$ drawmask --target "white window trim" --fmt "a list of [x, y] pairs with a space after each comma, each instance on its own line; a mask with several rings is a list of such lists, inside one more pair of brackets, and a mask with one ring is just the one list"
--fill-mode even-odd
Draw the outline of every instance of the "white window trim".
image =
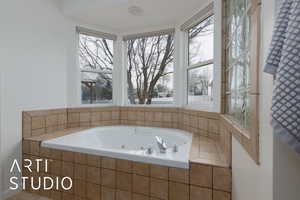
[[[117, 50], [119, 49], [117, 45], [118, 37], [112, 34], [109, 34], [89, 29], [85, 29], [81, 27], [76, 27], [76, 71], [77, 76], [76, 80], [77, 84], [77, 93], [78, 105], [81, 107], [96, 107], [94, 106], [105, 107], [114, 106], [118, 105], [117, 100], [118, 92], [118, 88], [116, 82], [115, 80], [114, 82], [114, 77], [117, 77], [119, 73], [117, 69], [119, 65], [118, 60], [117, 58], [119, 57]], [[79, 60], [79, 34], [83, 34], [91, 36], [96, 37], [112, 40], [113, 40], [113, 50], [114, 54], [113, 56], [114, 62], [113, 66], [112, 79], [112, 88], [113, 92], [112, 97], [112, 102], [107, 103], [83, 104], [82, 101], [81, 97], [82, 93], [81, 80], [81, 75], [82, 71], [86, 71], [88, 70], [82, 70], [80, 69]], [[101, 70], [89, 70], [88, 71], [98, 73], [100, 72], [101, 74]], [[87, 30], [89, 31], [81, 31], [82, 29]], [[104, 34], [106, 34], [110, 37], [105, 37], [107, 36]]]
[[[161, 31], [149, 32], [151, 33], [155, 33], [155, 35], [150, 35], [149, 33], [145, 33], [145, 37], [149, 37], [154, 36], [167, 34], [172, 33], [174, 34], [174, 56], [173, 85], [174, 94], [173, 97], [173, 101], [169, 103], [165, 104], [131, 104], [128, 102], [128, 98], [127, 77], [127, 69], [128, 65], [127, 48], [127, 39], [125, 38], [126, 40], [123, 39], [123, 49], [122, 47], [124, 57], [123, 58], [123, 68], [122, 77], [123, 75], [121, 87], [123, 84], [123, 88], [122, 92], [123, 96], [121, 105], [131, 107], [177, 107], [181, 106], [179, 105], [176, 97], [177, 91], [178, 90], [176, 87], [178, 84], [176, 80], [177, 75], [178, 61], [177, 52], [179, 48], [176, 47], [177, 41], [179, 37], [177, 35], [177, 30], [173, 29], [166, 29], [165, 28], [166, 32]], [[142, 37], [142, 34], [134, 34], [135, 37], [132, 36], [133, 39], [137, 39]]]
[[[184, 70], [183, 74], [184, 74], [183, 82], [184, 88], [183, 93], [184, 91], [183, 107], [191, 109], [207, 111], [214, 112], [220, 112], [220, 103], [221, 93], [220, 89], [221, 81], [221, 57], [222, 51], [221, 47], [222, 37], [221, 33], [222, 29], [222, 24], [217, 21], [221, 21], [222, 13], [220, 9], [216, 6], [212, 6], [213, 10], [211, 11], [209, 15], [204, 18], [203, 17], [196, 23], [200, 23], [208, 17], [214, 15], [214, 53], [212, 61], [213, 67], [213, 75], [214, 87], [212, 93], [213, 102], [206, 102], [192, 103], [188, 104], [188, 95], [187, 90], [188, 86], [188, 82], [187, 78], [189, 69], [200, 67], [204, 62], [200, 62], [196, 64], [189, 66], [189, 49], [188, 34], [188, 30], [185, 30], [182, 36], [183, 46], [182, 44], [183, 50], [183, 58]], [[208, 7], [212, 5], [210, 4]]]

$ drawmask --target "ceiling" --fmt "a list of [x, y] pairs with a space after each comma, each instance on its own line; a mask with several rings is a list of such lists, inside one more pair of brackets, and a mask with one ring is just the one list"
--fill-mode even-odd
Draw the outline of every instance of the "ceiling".
[[[170, 27], [183, 22], [209, 3], [212, 0], [63, 0], [62, 5], [62, 9], [65, 15], [81, 22], [99, 26], [118, 33], [129, 33], [152, 30], [159, 27], [164, 28]], [[137, 16], [133, 15], [127, 10], [132, 6], [140, 8], [144, 11]]]

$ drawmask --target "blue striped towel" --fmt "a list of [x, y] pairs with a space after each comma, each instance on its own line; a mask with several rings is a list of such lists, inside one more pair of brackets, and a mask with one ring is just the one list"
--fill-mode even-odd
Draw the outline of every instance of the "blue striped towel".
[[269, 54], [267, 58], [264, 71], [275, 75], [275, 82], [273, 94], [272, 111], [272, 125], [274, 129], [274, 133], [278, 135], [280, 139], [288, 144], [300, 155], [300, 0], [284, 0], [281, 6], [276, 20]]

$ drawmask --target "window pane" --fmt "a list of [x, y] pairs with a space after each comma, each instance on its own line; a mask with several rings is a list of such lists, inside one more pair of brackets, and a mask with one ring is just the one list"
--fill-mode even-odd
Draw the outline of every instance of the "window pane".
[[213, 59], [213, 45], [214, 21], [214, 17], [212, 16], [203, 21], [199, 24], [189, 30], [189, 65], [193, 65], [198, 63], [212, 59]]
[[81, 72], [81, 77], [82, 97], [82, 102], [83, 104], [102, 103], [108, 103], [112, 102], [112, 87], [111, 82], [112, 84], [111, 78], [112, 80], [111, 74], [98, 73], [90, 72]]
[[158, 104], [173, 103], [173, 76], [174, 66], [173, 62], [174, 44], [174, 40], [173, 35], [160, 35], [162, 36], [149, 37], [127, 41], [128, 50], [127, 48], [128, 64], [127, 71], [128, 97], [129, 104]]
[[227, 28], [227, 38], [229, 38], [226, 51], [226, 65], [227, 69], [226, 74], [226, 89], [227, 93], [226, 104], [226, 113], [232, 116], [242, 127], [246, 128], [250, 128], [250, 101], [248, 92], [250, 84], [250, 75], [249, 71], [250, 67], [250, 37], [250, 31], [251, 21], [246, 9], [249, 5], [249, 1], [243, 0], [227, 0], [226, 13], [227, 19], [226, 25], [230, 28]]
[[113, 41], [111, 40], [100, 38], [95, 37], [82, 34], [79, 34], [79, 63], [81, 71], [82, 99], [82, 104], [103, 103], [107, 103], [112, 102], [112, 81], [113, 59]]
[[189, 104], [194, 103], [195, 104], [203, 103], [207, 102], [208, 103], [212, 101], [212, 97], [213, 79], [213, 66], [211, 63], [210, 65], [202, 66], [197, 68], [191, 69], [188, 72], [188, 102]]

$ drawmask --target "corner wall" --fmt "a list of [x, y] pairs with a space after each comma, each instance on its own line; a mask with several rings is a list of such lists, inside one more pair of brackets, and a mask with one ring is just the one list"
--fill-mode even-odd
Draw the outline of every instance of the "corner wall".
[[272, 29], [274, 21], [274, 0], [267, 1], [262, 1], [262, 10], [261, 51], [261, 66], [259, 71], [260, 77], [260, 108], [259, 112], [260, 122], [260, 165], [257, 165], [251, 158], [235, 138], [233, 138], [232, 145], [232, 160], [233, 182], [233, 200], [273, 200], [273, 136], [272, 129], [270, 125], [270, 111], [272, 94], [273, 82], [272, 76], [269, 75], [263, 72], [263, 64], [268, 51], [270, 41], [272, 34]]
[[28, 109], [64, 107], [66, 104], [66, 82], [67, 44], [73, 30], [71, 25], [61, 14], [57, 5], [58, 1], [54, 0], [29, 0], [23, 1], [11, 0], [2, 2], [0, 8], [0, 22], [1, 26], [0, 39], [1, 81], [1, 86], [3, 90], [1, 93], [1, 101], [2, 105], [1, 110], [1, 163], [1, 181], [3, 198], [8, 195], [9, 179], [10, 175], [9, 170], [13, 159], [21, 159], [21, 110]]

